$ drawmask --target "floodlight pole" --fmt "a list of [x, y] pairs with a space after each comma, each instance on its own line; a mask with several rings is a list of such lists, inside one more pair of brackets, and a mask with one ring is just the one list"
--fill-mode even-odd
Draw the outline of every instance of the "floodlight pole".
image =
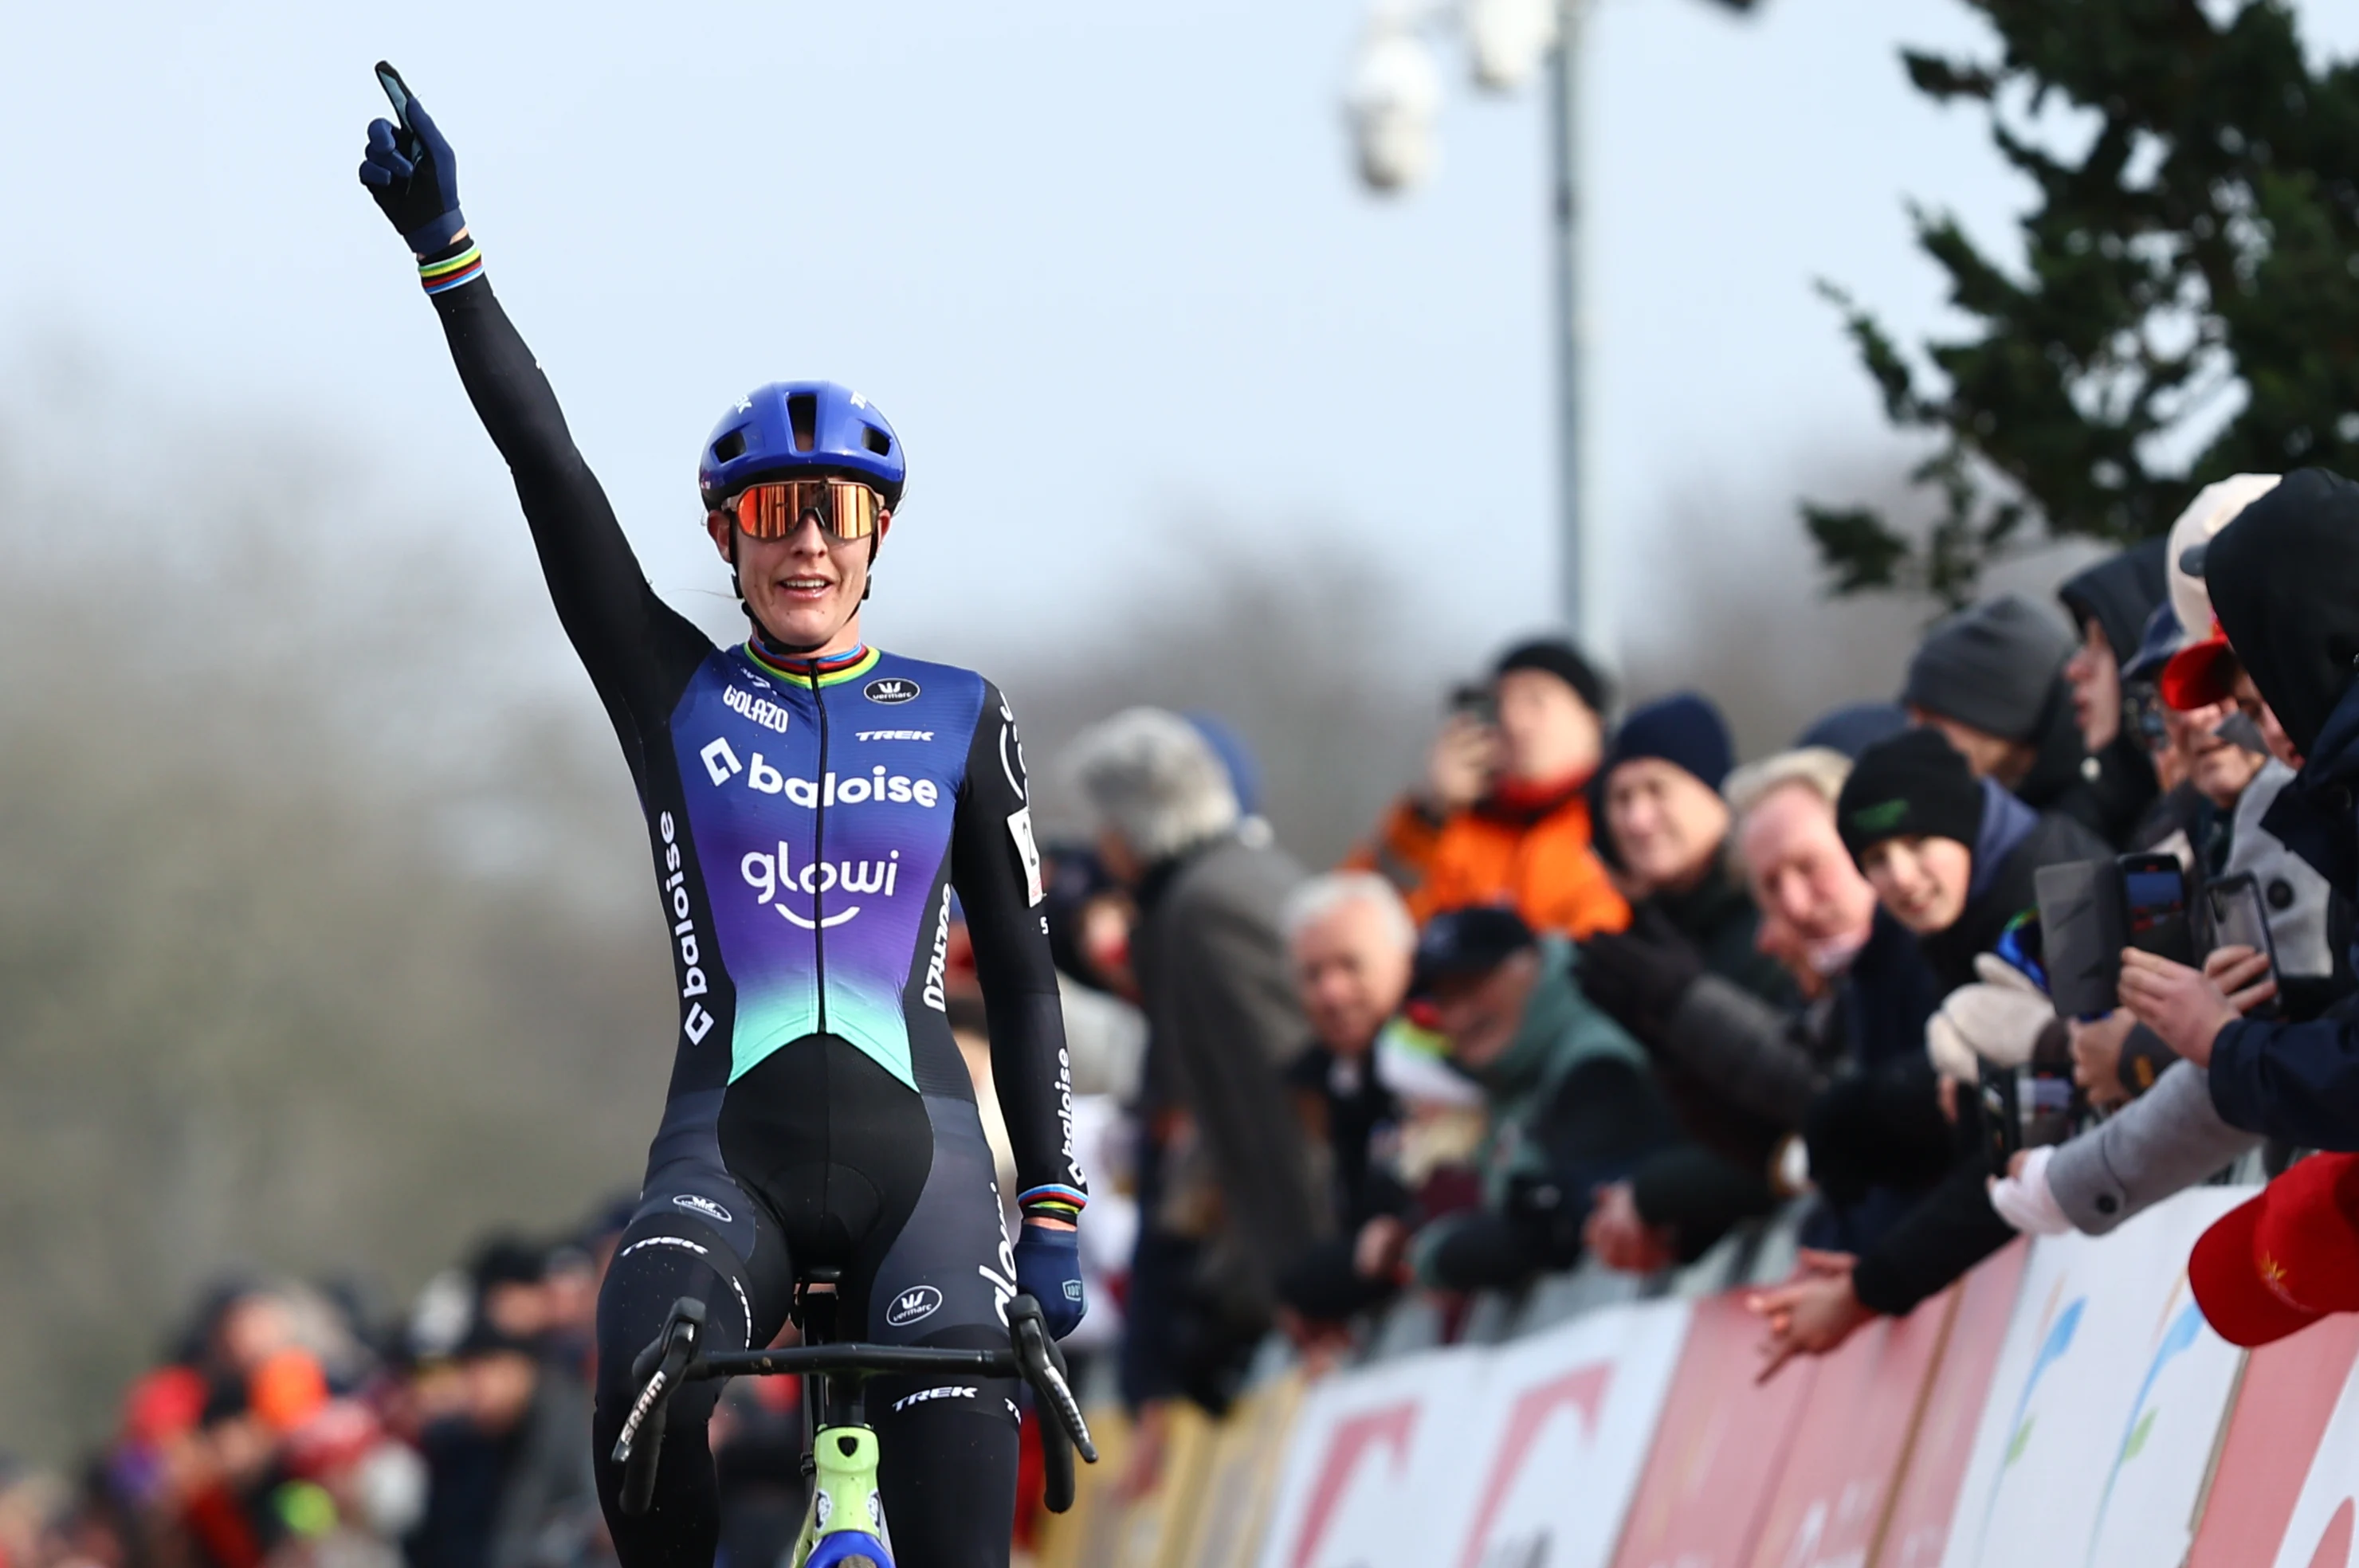
[[1559, 593], [1560, 611], [1572, 635], [1587, 653], [1610, 666], [1619, 664], [1618, 630], [1598, 535], [1584, 500], [1582, 373], [1586, 335], [1582, 293], [1580, 84], [1582, 27], [1589, 0], [1559, 0], [1559, 42], [1550, 54], [1551, 86], [1552, 265], [1557, 316], [1560, 520]]

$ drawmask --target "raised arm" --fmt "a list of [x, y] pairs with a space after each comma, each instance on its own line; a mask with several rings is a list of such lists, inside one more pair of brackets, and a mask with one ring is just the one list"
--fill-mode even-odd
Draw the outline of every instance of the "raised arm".
[[711, 644], [694, 626], [655, 598], [602, 489], [574, 445], [549, 381], [493, 293], [458, 205], [455, 157], [432, 120], [385, 66], [379, 66], [402, 122], [374, 121], [360, 177], [418, 258], [423, 287], [434, 304], [463, 384], [484, 425], [509, 465], [560, 620], [611, 712], [648, 728], [658, 727]]

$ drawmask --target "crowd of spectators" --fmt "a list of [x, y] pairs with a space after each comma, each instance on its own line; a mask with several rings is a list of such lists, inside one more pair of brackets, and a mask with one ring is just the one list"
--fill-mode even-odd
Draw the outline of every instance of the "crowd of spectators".
[[76, 1474], [0, 1469], [0, 1563], [13, 1568], [253, 1568], [312, 1564], [333, 1568], [511, 1568], [595, 1563], [603, 1557], [585, 1441], [590, 1400], [586, 1371], [597, 1283], [625, 1211], [619, 1207], [563, 1238], [486, 1238], [462, 1266], [434, 1277], [407, 1314], [385, 1314], [364, 1289], [254, 1278], [227, 1281], [202, 1293], [157, 1364], [123, 1393], [113, 1434]]
[[[2048, 606], [2012, 593], [1970, 605], [1931, 626], [1879, 702], [1829, 712], [1777, 752], [1739, 764], [1725, 719], [1706, 693], [1681, 691], [1619, 711], [1607, 678], [1567, 641], [1524, 642], [1451, 697], [1423, 773], [1341, 867], [1310, 875], [1271, 841], [1232, 741], [1180, 715], [1136, 708], [1078, 738], [1062, 762], [1096, 815], [1097, 838], [1060, 851], [1108, 906], [1082, 982], [1136, 1002], [1147, 1023], [1122, 1184], [1138, 1199], [1119, 1363], [1123, 1397], [1147, 1417], [1175, 1398], [1222, 1409], [1275, 1329], [1304, 1355], [1331, 1357], [1365, 1338], [1373, 1310], [1409, 1292], [1451, 1305], [1583, 1262], [1644, 1275], [1690, 1262], [1776, 1212], [1796, 1216], [1804, 1245], [1792, 1279], [1752, 1299], [1767, 1327], [1764, 1372], [1836, 1346], [1874, 1315], [1906, 1314], [2022, 1231], [2104, 1233], [2164, 1196], [2257, 1155], [2273, 1174], [2315, 1150], [2359, 1149], [2359, 1037], [2348, 1031], [2359, 739], [2359, 487], [2320, 471], [2235, 477], [2202, 489], [2170, 532], [2087, 567]], [[2177, 957], [2141, 938], [2104, 957], [2120, 979], [2105, 1007], [2060, 1015], [2043, 962], [2042, 871], [2125, 878], [2164, 865], [2186, 932]], [[2230, 1337], [2302, 1271], [2275, 1254], [2359, 1183], [2330, 1162], [2292, 1197], [2265, 1195], [2196, 1257], [2199, 1297]], [[2359, 1308], [2359, 1210], [2332, 1212], [2341, 1243], [2305, 1311]], [[2232, 892], [2250, 900], [2264, 934], [2213, 927]]]
[[[1388, 1302], [1423, 1292], [1446, 1309], [1578, 1264], [1658, 1275], [1785, 1211], [1804, 1242], [1793, 1278], [1752, 1298], [1767, 1329], [1763, 1375], [1930, 1297], [2020, 1232], [2104, 1234], [2163, 1197], [2248, 1159], [2288, 1176], [2222, 1221], [2190, 1261], [2197, 1297], [2224, 1336], [2253, 1344], [2359, 1302], [2359, 1052], [2350, 951], [2359, 885], [2359, 486], [2315, 470], [2205, 487], [2169, 532], [2080, 571], [2048, 606], [2008, 594], [1937, 622], [1890, 683], [1893, 699], [1829, 712], [1771, 754], [1742, 762], [1709, 695], [1681, 691], [1620, 710], [1607, 679], [1567, 641], [1524, 642], [1450, 698], [1423, 773], [1340, 867], [1307, 871], [1258, 814], [1253, 757], [1217, 719], [1141, 707], [1082, 732], [1059, 761], [1091, 815], [1091, 834], [1048, 851], [1045, 913], [1064, 986], [1079, 1146], [1097, 1189], [1082, 1232], [1091, 1313], [1068, 1346], [1091, 1388], [1138, 1418], [1133, 1465], [1152, 1469], [1162, 1413], [1185, 1400], [1219, 1413], [1276, 1346], [1318, 1362], [1349, 1353]], [[606, 1559], [586, 1448], [591, 1315], [621, 1208], [554, 1242], [493, 1239], [388, 1325], [348, 1292], [240, 1283], [206, 1299], [167, 1359], [129, 1390], [114, 1436], [75, 1480], [0, 1470], [0, 1568], [234, 1568], [315, 1561], [356, 1568], [553, 1568]], [[2190, 962], [2138, 947], [2119, 955], [2118, 1006], [2060, 1015], [2045, 958], [2041, 872], [2129, 857], [2177, 868]], [[733, 1387], [715, 1427], [730, 1564], [775, 1562], [801, 1509], [793, 1383]], [[949, 1008], [1001, 1159], [980, 994], [954, 938]], [[2210, 892], [2247, 893], [2266, 935], [2213, 929]]]

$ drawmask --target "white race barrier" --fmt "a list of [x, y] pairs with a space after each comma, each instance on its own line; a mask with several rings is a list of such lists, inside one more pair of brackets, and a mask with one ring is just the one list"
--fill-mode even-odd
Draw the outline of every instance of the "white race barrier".
[[1496, 1347], [1444, 1349], [1331, 1379], [1308, 1396], [1297, 1422], [1260, 1559], [1263, 1568], [1326, 1568], [1395, 1563], [1467, 1568], [1489, 1562], [1546, 1562], [1553, 1568], [1602, 1568], [1610, 1556], [1680, 1353], [1690, 1309], [1682, 1303], [1602, 1310], [1537, 1336]]
[[1478, 1385], [1491, 1356], [1487, 1350], [1446, 1348], [1330, 1378], [1309, 1392], [1299, 1413], [1259, 1559], [1262, 1568], [1333, 1568], [1394, 1563], [1436, 1563], [1448, 1544], [1442, 1519], [1459, 1513], [1473, 1479], [1469, 1430], [1479, 1417]]
[[[1735, 1297], [1603, 1307], [1528, 1339], [1425, 1352], [1331, 1377], [1306, 1393], [1288, 1443], [1256, 1557], [1260, 1568], [1482, 1568], [1538, 1563], [1558, 1567], [1767, 1568], [2011, 1568], [2020, 1563], [2138, 1568], [2236, 1564], [2347, 1568], [2359, 1499], [2359, 1324], [2327, 1325], [2264, 1352], [2246, 1388], [2245, 1357], [2204, 1325], [2186, 1286], [2185, 1260], [2201, 1232], [2252, 1189], [2206, 1188], [2180, 1195], [2104, 1238], [2063, 1237], [2009, 1250], [1908, 1322], [1870, 1330], [1833, 1359], [1793, 1367], [1766, 1391], [1752, 1389], [1757, 1327]], [[2242, 1386], [2246, 1411], [2226, 1424]]]
[[1550, 1568], [1603, 1568], [1613, 1555], [1625, 1511], [1648, 1454], [1666, 1393], [1677, 1368], [1690, 1313], [1687, 1303], [1664, 1303], [1600, 1311], [1530, 1339], [1495, 1349], [1484, 1387], [1477, 1480], [1472, 1503], [1460, 1519], [1452, 1549], [1434, 1560], [1438, 1568], [1479, 1568], [1487, 1563], [1545, 1563]]
[[2161, 1568], [2183, 1562], [2243, 1356], [2205, 1325], [2186, 1284], [2186, 1260], [2204, 1227], [2251, 1194], [2245, 1189], [2208, 1188], [2182, 1195], [2103, 1238], [2043, 1238], [2033, 1248], [1977, 1433], [1943, 1563], [1944, 1568], [2011, 1568], [2028, 1563], [2083, 1564], [2087, 1568]]

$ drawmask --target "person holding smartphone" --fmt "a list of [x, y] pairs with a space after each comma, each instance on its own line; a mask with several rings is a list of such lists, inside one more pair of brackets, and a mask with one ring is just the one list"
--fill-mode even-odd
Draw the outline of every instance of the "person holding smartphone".
[[[614, 722], [646, 816], [677, 995], [672, 1077], [640, 1197], [599, 1298], [595, 1449], [599, 1494], [624, 1568], [710, 1568], [718, 1541], [718, 1495], [705, 1430], [719, 1385], [690, 1384], [672, 1398], [651, 1509], [625, 1515], [611, 1452], [633, 1396], [632, 1365], [681, 1295], [707, 1303], [709, 1349], [764, 1347], [781, 1331], [797, 1276], [832, 1268], [848, 1336], [900, 1344], [1005, 1347], [1006, 1304], [1018, 1289], [1038, 1297], [1053, 1333], [1068, 1334], [1083, 1314], [1075, 1220], [1087, 1197], [1074, 1147], [1065, 1045], [1016, 720], [997, 689], [975, 672], [881, 653], [860, 632], [873, 561], [902, 498], [908, 470], [898, 434], [867, 398], [830, 382], [772, 383], [732, 402], [699, 450], [699, 511], [750, 622], [743, 642], [719, 647], [650, 590], [606, 496], [573, 442], [546, 377], [495, 296], [460, 205], [451, 145], [388, 67], [378, 67], [398, 120], [371, 123], [360, 178], [411, 251], [468, 395], [511, 470], [559, 618]], [[933, 1379], [871, 1382], [868, 1406], [884, 1451], [880, 1485], [904, 1563], [1006, 1564], [1019, 1455], [1012, 1379]], [[962, 905], [987, 1008], [994, 1080], [1019, 1172], [1022, 1236], [1011, 1248], [971, 1079], [948, 1026], [943, 975], [953, 891]]]
[[1630, 910], [1594, 848], [1589, 788], [1603, 751], [1609, 689], [1603, 676], [1568, 642], [1541, 638], [1507, 650], [1484, 685], [1461, 689], [1430, 758], [1427, 788], [1395, 802], [1369, 842], [1345, 859], [1346, 869], [1379, 870], [1401, 891], [1420, 925], [1442, 912], [1474, 905], [1513, 906], [1535, 929], [1582, 938], [1626, 925]]
[[[2325, 470], [2295, 472], [2245, 509], [2203, 548], [2201, 569], [2222, 634], [2222, 648], [2207, 663], [2234, 662], [2227, 686], [2244, 706], [2243, 682], [2250, 681], [2252, 707], [2243, 709], [2259, 736], [2301, 763], [2262, 819], [2268, 831], [2347, 899], [2359, 897], [2359, 828], [2352, 806], [2359, 774], [2359, 686], [2353, 674], [2359, 649], [2359, 485]], [[2238, 1003], [2238, 973], [2209, 973], [2125, 953], [2122, 983], [2123, 1000], [2182, 1057], [2208, 1068], [2211, 1098], [2223, 1120], [2299, 1147], [2359, 1150], [2359, 1032], [2337, 1005], [2307, 1022], [2251, 1018]]]

